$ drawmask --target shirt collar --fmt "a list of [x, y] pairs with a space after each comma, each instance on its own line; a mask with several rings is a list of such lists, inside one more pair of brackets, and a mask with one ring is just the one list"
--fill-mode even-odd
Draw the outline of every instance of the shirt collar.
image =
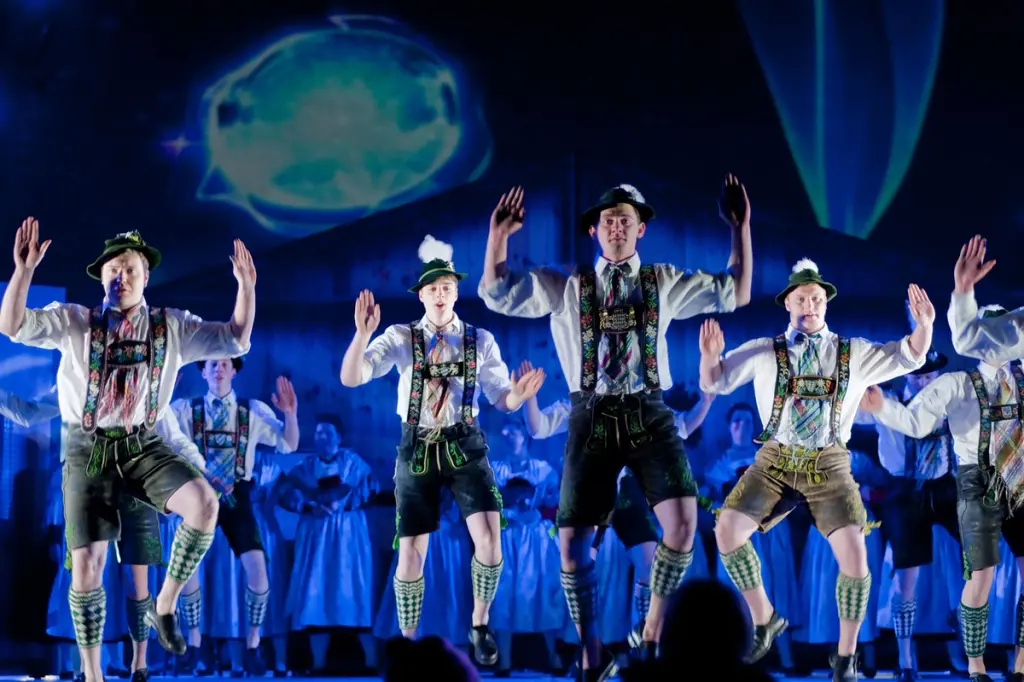
[[616, 264], [600, 255], [595, 265], [595, 271], [598, 276], [603, 276], [604, 272], [609, 266], [627, 264], [630, 266], [630, 274], [634, 275], [638, 274], [641, 263], [638, 252], [634, 252], [634, 254], [627, 259]]
[[[124, 314], [120, 311], [112, 309], [108, 300], [104, 297], [101, 307], [103, 312], [105, 312], [109, 309], [114, 314], [120, 315]], [[144, 311], [148, 310], [148, 304], [144, 296], [143, 296], [135, 310], [140, 313]]]
[[[441, 330], [442, 331], [447, 334], [458, 334], [461, 330], [461, 321], [457, 314], [453, 312], [453, 316], [448, 325]], [[425, 331], [432, 335], [437, 331], [430, 322], [426, 315], [424, 315], [419, 322], [420, 327]]]
[[980, 362], [978, 367], [981, 374], [985, 379], [995, 380], [998, 374], [1002, 370], [1006, 370], [1008, 375], [1010, 372], [1009, 363], [1007, 363], [998, 368], [992, 366], [984, 362]]
[[[789, 345], [797, 345], [799, 344], [798, 340], [799, 336], [805, 334], [790, 325], [787, 329], [786, 334], [787, 341]], [[823, 340], [826, 340], [830, 338], [831, 334], [826, 323], [817, 333], [820, 334]]]
[[[225, 407], [230, 408], [236, 404], [237, 400], [234, 390], [231, 390], [227, 395], [220, 399]], [[212, 405], [214, 400], [218, 399], [218, 396], [208, 391], [205, 397], [207, 405]]]

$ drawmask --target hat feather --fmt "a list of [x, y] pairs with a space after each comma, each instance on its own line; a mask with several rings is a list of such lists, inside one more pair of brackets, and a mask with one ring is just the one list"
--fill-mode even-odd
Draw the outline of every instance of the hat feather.
[[454, 250], [451, 245], [436, 239], [430, 235], [426, 235], [418, 250], [418, 255], [421, 261], [425, 263], [438, 259], [448, 262], [452, 261]]
[[807, 258], [801, 258], [794, 266], [792, 270], [793, 273], [798, 273], [805, 270], [810, 270], [818, 274], [819, 270], [817, 264], [813, 261]]

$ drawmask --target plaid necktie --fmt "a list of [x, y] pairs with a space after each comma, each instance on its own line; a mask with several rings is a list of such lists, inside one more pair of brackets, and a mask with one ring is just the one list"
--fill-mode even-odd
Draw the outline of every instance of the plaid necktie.
[[207, 461], [212, 467], [214, 475], [230, 483], [234, 477], [234, 454], [232, 446], [232, 437], [228, 432], [229, 416], [228, 408], [220, 397], [210, 400], [211, 410], [210, 414], [211, 424], [210, 432], [207, 436], [208, 447], [212, 450], [212, 461]]
[[[791, 407], [791, 420], [798, 435], [805, 444], [810, 444], [824, 425], [823, 415], [825, 401], [821, 399], [804, 399], [794, 395]], [[820, 371], [820, 363], [815, 341], [822, 337], [818, 332], [810, 335], [799, 334], [796, 341], [805, 343], [804, 349], [798, 361], [797, 375], [818, 375]]]
[[[628, 331], [623, 333], [607, 334], [607, 344], [602, 363], [606, 375], [614, 388], [620, 388], [627, 374], [627, 370], [632, 354], [632, 347], [633, 331]], [[608, 267], [610, 281], [605, 298], [605, 307], [611, 307], [625, 304], [627, 300], [625, 279], [630, 269], [628, 262], [620, 265], [613, 265]]]
[[[997, 470], [1007, 486], [1011, 507], [1017, 507], [1024, 482], [1024, 454], [1022, 454], [1022, 446], [1024, 439], [1020, 419], [993, 421], [993, 432], [991, 444], [991, 452], [994, 456]], [[1009, 370], [1005, 367], [999, 370], [998, 377], [1000, 382], [997, 403], [1002, 406], [1017, 403], [1017, 394], [1014, 383], [1010, 381]]]
[[[432, 378], [428, 383], [427, 406], [435, 420], [439, 422], [439, 416], [445, 405], [449, 394], [449, 377]], [[434, 365], [443, 362], [446, 343], [443, 330], [437, 330], [434, 345], [428, 357], [428, 365]]]
[[905, 440], [906, 455], [904, 476], [916, 479], [919, 485], [928, 480], [935, 478], [942, 463], [941, 450], [943, 443], [942, 437], [929, 437], [922, 439], [915, 439], [908, 436]]

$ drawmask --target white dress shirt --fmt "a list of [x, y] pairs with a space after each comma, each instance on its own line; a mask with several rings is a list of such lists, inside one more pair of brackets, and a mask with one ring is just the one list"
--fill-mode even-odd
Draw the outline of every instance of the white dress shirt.
[[[287, 454], [294, 450], [286, 441], [284, 435], [285, 424], [279, 420], [269, 405], [259, 400], [249, 399], [249, 438], [246, 451], [244, 480], [251, 480], [255, 461], [257, 446], [262, 445], [275, 448], [278, 452]], [[176, 416], [179, 427], [194, 448], [198, 449], [194, 442], [191, 400], [181, 399], [174, 402], [171, 407]], [[221, 399], [228, 415], [228, 420], [225, 430], [237, 433], [237, 418], [238, 398], [233, 390]], [[213, 430], [214, 409], [211, 402], [219, 397], [210, 392], [204, 396], [206, 430]]]
[[1017, 359], [1024, 358], [1024, 308], [1020, 308], [997, 317], [979, 319], [977, 302], [973, 290], [966, 294], [953, 293], [947, 315], [952, 334], [953, 345], [957, 353], [963, 356], [998, 365]]
[[[568, 430], [568, 424], [571, 411], [571, 402], [567, 399], [562, 399], [541, 410], [541, 420], [535, 432], [528, 423], [527, 428], [533, 438], [540, 440], [564, 433]], [[675, 412], [674, 417], [677, 430], [680, 437], [685, 440], [690, 436], [686, 422], [686, 412]]]
[[[579, 275], [541, 267], [518, 273], [507, 273], [489, 288], [480, 283], [478, 293], [490, 310], [513, 317], [536, 318], [551, 315], [551, 331], [562, 370], [571, 393], [580, 391], [582, 358], [579, 301]], [[653, 266], [656, 274], [659, 294], [657, 363], [661, 390], [668, 390], [672, 385], [666, 337], [671, 320], [681, 320], [703, 314], [731, 312], [736, 309], [734, 279], [729, 273], [712, 274], [702, 271], [690, 272], [660, 263]], [[633, 332], [633, 348], [628, 370], [628, 392], [634, 393], [645, 390], [640, 350], [643, 328]], [[633, 304], [640, 303], [641, 291], [637, 281], [641, 264], [638, 253], [624, 261], [631, 269], [625, 285]], [[596, 298], [598, 307], [602, 307], [611, 279], [606, 273], [611, 262], [601, 257], [596, 264]], [[607, 393], [609, 388], [603, 372], [598, 371], [596, 393]], [[608, 334], [603, 334], [597, 358], [602, 357]]]
[[[35, 400], [27, 400], [0, 388], [0, 414], [15, 423], [26, 428], [61, 416], [58, 401], [58, 390], [55, 386]], [[173, 451], [187, 460], [201, 471], [205, 471], [205, 464], [197, 447], [181, 430], [172, 410], [167, 410], [154, 426], [157, 433]], [[62, 446], [59, 460], [64, 461], [64, 450]]]
[[[907, 338], [882, 344], [859, 338], [850, 339], [849, 382], [840, 417], [841, 441], [849, 441], [862, 396], [869, 386], [885, 382], [913, 371], [924, 364], [927, 355], [914, 356]], [[712, 385], [706, 385], [702, 379], [700, 388], [706, 393], [729, 394], [750, 381], [754, 383], [755, 399], [762, 424], [769, 424], [774, 402], [777, 378], [777, 365], [773, 338], [759, 338], [747, 342], [722, 357], [722, 374]], [[797, 344], [799, 332], [790, 326], [786, 333], [791, 368], [795, 371], [806, 343], [816, 343], [821, 376], [835, 376], [839, 337], [830, 331], [826, 325], [820, 331], [821, 338], [815, 340], [808, 338]], [[792, 396], [787, 396], [779, 424], [773, 439], [784, 445], [796, 445], [819, 449], [835, 442], [837, 438], [832, 433], [832, 400], [827, 400], [823, 415], [823, 426], [818, 431], [813, 443], [805, 442], [797, 433], [791, 419]]]
[[[883, 408], [874, 415], [877, 421], [912, 437], [920, 438], [934, 431], [945, 417], [948, 421], [948, 425], [954, 441], [954, 450], [961, 465], [978, 464], [978, 451], [981, 415], [977, 397], [968, 373], [960, 371], [941, 375], [918, 393], [908, 406], [904, 406], [899, 401], [886, 397]], [[994, 406], [999, 394], [999, 371], [1010, 372], [1008, 364], [998, 369], [983, 362], [978, 366], [990, 400]], [[1016, 385], [1010, 375], [1010, 386]]]
[[[413, 352], [410, 324], [399, 324], [390, 326], [369, 344], [364, 356], [362, 379], [363, 384], [386, 375], [394, 366], [400, 371], [396, 412], [404, 422], [407, 418], [412, 378]], [[503, 395], [511, 389], [510, 371], [501, 356], [500, 350], [492, 334], [476, 326], [477, 379], [472, 404], [473, 416], [479, 415], [479, 398], [481, 391], [492, 405], [497, 405]], [[449, 379], [447, 403], [436, 421], [425, 396], [422, 401], [419, 427], [430, 429], [436, 426], [447, 427], [460, 422], [463, 397], [463, 379], [461, 375]], [[465, 325], [456, 314], [443, 330], [445, 341], [441, 362], [461, 362], [464, 356], [463, 344]], [[423, 331], [425, 357], [429, 358], [436, 341], [436, 331], [424, 315], [415, 325]], [[430, 378], [424, 377], [424, 395]]]
[[[495, 483], [500, 488], [505, 486], [512, 478], [520, 478], [537, 487], [547, 481], [555, 474], [554, 468], [548, 463], [542, 460], [528, 457], [519, 461], [515, 470], [508, 459], [501, 459], [491, 462]], [[518, 464], [525, 464], [524, 468]], [[554, 480], [557, 484], [557, 475]]]
[[[70, 426], [81, 426], [89, 379], [90, 328], [91, 310], [83, 305], [54, 302], [41, 309], [26, 308], [23, 321], [12, 341], [33, 347], [60, 351], [61, 357], [57, 374], [58, 399], [62, 421]], [[249, 350], [249, 344], [243, 346], [233, 334], [229, 322], [208, 322], [190, 312], [165, 307], [166, 335], [165, 356], [158, 398], [158, 417], [162, 417], [169, 406], [174, 388], [174, 378], [183, 366], [203, 359], [244, 356]], [[147, 339], [149, 331], [149, 308], [143, 298], [134, 326], [136, 339]], [[132, 416], [132, 426], [144, 424], [149, 405], [149, 388], [145, 387]], [[97, 409], [96, 424], [101, 429], [124, 426], [119, 415], [106, 413]]]
[[[894, 477], [903, 477], [906, 473], [906, 442], [907, 434], [884, 423], [874, 414], [859, 409], [855, 423], [862, 425], [873, 425], [878, 435], [878, 451], [879, 459], [883, 467]], [[936, 479], [951, 472], [950, 461], [952, 455], [949, 451], [947, 439], [943, 439], [937, 450], [940, 462], [932, 478]], [[902, 405], [907, 400], [913, 397], [909, 395], [909, 389], [905, 389], [904, 394], [904, 401], [900, 401], [895, 394], [886, 393], [886, 399]], [[942, 426], [941, 419], [934, 429], [924, 435], [929, 435]]]

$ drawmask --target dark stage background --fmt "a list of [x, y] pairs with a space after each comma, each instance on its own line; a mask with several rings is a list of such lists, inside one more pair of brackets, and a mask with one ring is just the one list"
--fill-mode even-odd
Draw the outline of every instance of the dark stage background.
[[[494, 332], [511, 367], [527, 358], [550, 371], [542, 405], [566, 393], [545, 321], [503, 319], [487, 312], [476, 295], [489, 214], [501, 193], [515, 183], [527, 188], [527, 223], [510, 248], [515, 265], [590, 260], [594, 245], [573, 232], [576, 215], [606, 188], [624, 182], [636, 185], [659, 210], [640, 246], [642, 258], [720, 270], [728, 257], [728, 232], [716, 218], [715, 201], [723, 173], [734, 172], [746, 183], [754, 209], [755, 303], [722, 321], [729, 346], [784, 329], [786, 315], [771, 302], [797, 258], [812, 257], [841, 292], [828, 313], [832, 328], [884, 341], [907, 333], [903, 301], [909, 281], [925, 285], [940, 311], [935, 344], [950, 354], [945, 315], [957, 251], [973, 233], [984, 233], [1001, 263], [978, 291], [982, 301], [1018, 306], [1021, 280], [1011, 257], [1022, 228], [1019, 161], [1024, 145], [1015, 125], [1024, 113], [1020, 72], [1024, 11], [1019, 3], [923, 0], [817, 3], [805, 0], [710, 2], [666, 6], [644, 1], [600, 9], [528, 3], [509, 8], [481, 4], [449, 9], [428, 3], [255, 2], [10, 0], [0, 4], [0, 234], [11, 240], [23, 216], [34, 215], [53, 244], [37, 274], [32, 305], [65, 299], [94, 305], [102, 292], [83, 270], [109, 236], [134, 228], [164, 252], [165, 263], [153, 273], [147, 299], [219, 319], [230, 315], [235, 287], [227, 257], [236, 236], [252, 248], [259, 273], [257, 329], [238, 393], [268, 400], [277, 375], [291, 376], [299, 396], [303, 449], [312, 448], [312, 415], [336, 411], [348, 425], [345, 438], [390, 486], [396, 436], [395, 375], [353, 391], [337, 380], [358, 289], [372, 288], [383, 307], [383, 325], [416, 319], [423, 308], [406, 290], [418, 272], [416, 248], [427, 233], [454, 245], [456, 266], [470, 273], [457, 308], [462, 316]], [[57, 440], [52, 426], [23, 429], [7, 423], [0, 466], [0, 628], [0, 660], [22, 660], [38, 652], [13, 641], [42, 638], [52, 566], [41, 532]], [[0, 341], [0, 385], [23, 395], [36, 395], [51, 384], [57, 357]], [[673, 377], [692, 392], [696, 387], [696, 319], [674, 324], [670, 337]], [[726, 442], [725, 411], [734, 400], [753, 401], [750, 389], [716, 401], [693, 455], [698, 470]], [[178, 392], [196, 396], [204, 389], [198, 373], [187, 371]], [[498, 448], [501, 417], [488, 411], [484, 419]], [[556, 462], [561, 442], [546, 442], [535, 449]]]

